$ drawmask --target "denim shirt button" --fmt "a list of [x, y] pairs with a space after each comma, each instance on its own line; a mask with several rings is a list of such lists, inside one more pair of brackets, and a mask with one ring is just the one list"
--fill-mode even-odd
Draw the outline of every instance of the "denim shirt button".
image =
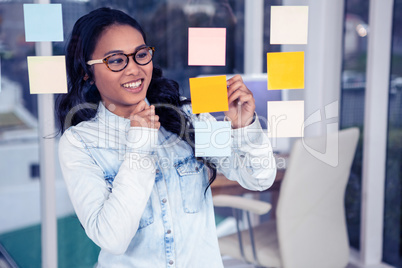
[[167, 199], [165, 198], [161, 200], [163, 201], [161, 202], [166, 203], [167, 201]]
[[197, 171], [198, 173], [199, 169], [198, 167], [197, 167], [195, 167], [195, 171]]
[[169, 228], [167, 231], [167, 234], [170, 234], [171, 232], [171, 230]]
[[172, 260], [170, 260], [169, 263], [169, 265], [173, 265], [174, 261]]

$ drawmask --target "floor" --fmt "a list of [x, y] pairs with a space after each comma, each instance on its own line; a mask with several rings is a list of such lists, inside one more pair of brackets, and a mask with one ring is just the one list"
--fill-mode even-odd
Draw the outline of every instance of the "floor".
[[[233, 259], [229, 257], [225, 256], [223, 258], [223, 263], [225, 268], [254, 268], [254, 266], [250, 264], [248, 264], [240, 260]], [[352, 264], [348, 264], [348, 266], [344, 268], [358, 268], [358, 267]]]
[[[219, 237], [235, 232], [235, 219], [231, 217], [228, 217], [220, 223], [217, 227], [217, 231], [218, 237]], [[254, 268], [254, 266], [245, 262], [241, 260], [234, 259], [228, 256], [223, 256], [223, 263], [225, 268]], [[350, 263], [344, 268], [359, 268], [359, 267]]]
[[240, 260], [233, 259], [229, 257], [224, 256], [223, 259], [223, 263], [225, 268], [254, 268], [254, 266], [246, 263]]

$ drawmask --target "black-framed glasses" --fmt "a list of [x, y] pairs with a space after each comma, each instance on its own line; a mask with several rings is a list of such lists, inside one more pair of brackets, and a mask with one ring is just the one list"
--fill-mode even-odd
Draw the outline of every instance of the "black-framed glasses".
[[130, 54], [119, 53], [113, 54], [104, 58], [105, 59], [90, 60], [86, 62], [90, 66], [95, 64], [104, 63], [110, 70], [114, 72], [118, 72], [124, 70], [127, 66], [129, 61], [129, 57], [133, 56], [133, 60], [134, 60], [136, 64], [141, 65], [141, 66], [146, 65], [151, 62], [155, 51], [155, 47], [145, 46], [138, 49], [134, 52]]

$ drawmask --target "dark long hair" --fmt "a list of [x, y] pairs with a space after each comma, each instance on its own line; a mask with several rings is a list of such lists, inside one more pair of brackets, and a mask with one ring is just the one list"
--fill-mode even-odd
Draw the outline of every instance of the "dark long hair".
[[[56, 109], [60, 132], [61, 135], [69, 126], [74, 126], [83, 121], [87, 121], [92, 119], [96, 116], [98, 104], [101, 100], [101, 96], [95, 84], [91, 82], [93, 79], [93, 72], [86, 62], [91, 59], [92, 54], [101, 35], [105, 29], [113, 25], [128, 25], [139, 31], [146, 44], [146, 35], [139, 23], [134, 19], [121, 11], [104, 7], [95, 10], [80, 18], [75, 24], [67, 46], [66, 59], [68, 82], [68, 93], [60, 95], [56, 103]], [[159, 121], [164, 128], [169, 131], [176, 134], [191, 146], [194, 154], [194, 129], [188, 116], [180, 109], [174, 109], [189, 103], [189, 100], [180, 100], [179, 86], [177, 82], [163, 77], [161, 69], [154, 67], [151, 81], [146, 95], [149, 102], [155, 105], [155, 112], [159, 117]], [[206, 191], [216, 177], [216, 169], [213, 163], [203, 158], [198, 158], [211, 170], [211, 177]]]

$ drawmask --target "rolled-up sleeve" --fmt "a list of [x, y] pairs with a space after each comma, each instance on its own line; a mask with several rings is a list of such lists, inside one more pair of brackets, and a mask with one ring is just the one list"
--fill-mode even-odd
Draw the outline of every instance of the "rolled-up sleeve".
[[[113, 254], [123, 254], [137, 231], [141, 217], [154, 185], [155, 173], [155, 156], [149, 153], [152, 149], [149, 141], [145, 142], [141, 150], [137, 148], [128, 148], [123, 161], [114, 179], [112, 192], [110, 192], [105, 181], [103, 171], [84, 144], [80, 139], [80, 135], [71, 128], [62, 135], [59, 144], [59, 158], [62, 171], [69, 195], [76, 213], [89, 238], [101, 248]], [[138, 130], [132, 129], [132, 133], [128, 133], [128, 139], [139, 140], [132, 135], [141, 134]], [[149, 131], [148, 135], [157, 135]], [[147, 165], [141, 163], [148, 160]]]

